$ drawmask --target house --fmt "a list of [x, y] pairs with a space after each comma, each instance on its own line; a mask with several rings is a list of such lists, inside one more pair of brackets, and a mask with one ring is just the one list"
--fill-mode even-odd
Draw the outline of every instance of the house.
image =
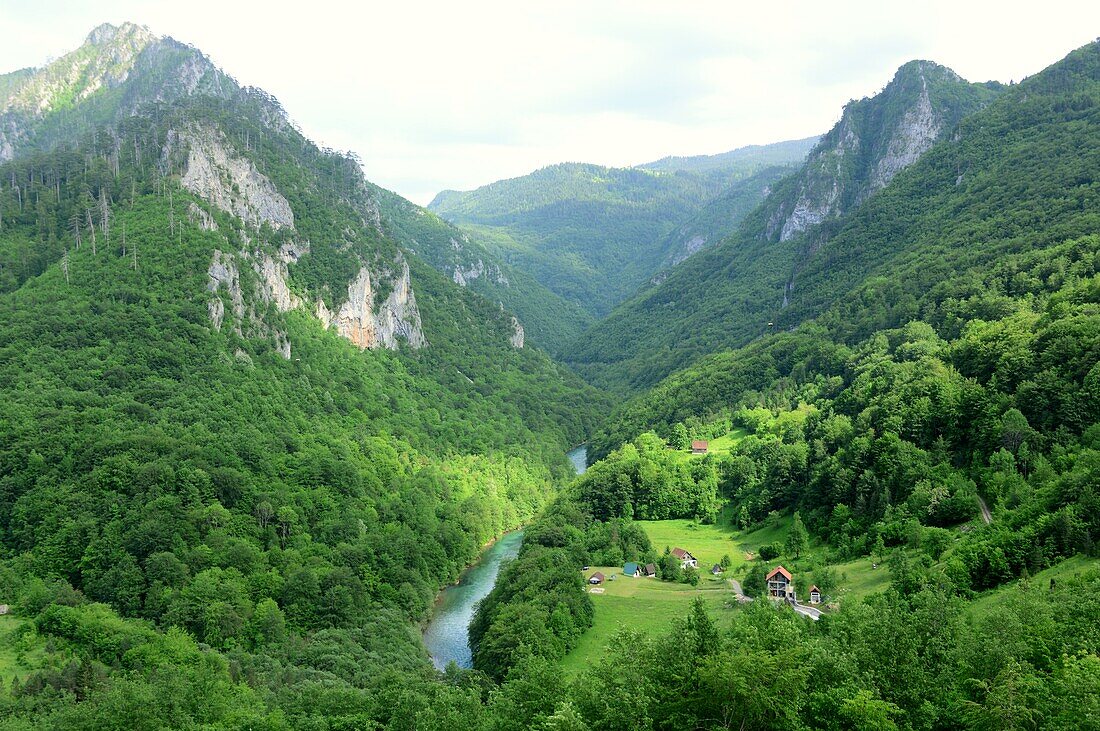
[[641, 571], [639, 565], [635, 562], [628, 562], [624, 565], [622, 573], [627, 576], [634, 577], [639, 576]]
[[809, 590], [810, 604], [820, 604], [822, 600], [821, 593], [819, 587], [815, 585], [812, 585]]
[[708, 453], [709, 444], [707, 440], [693, 440], [691, 446], [692, 455], [700, 455]]
[[653, 563], [648, 563], [643, 567], [642, 572], [643, 577], [648, 578], [652, 578], [656, 577], [656, 565]]
[[594, 585], [599, 585], [605, 580], [605, 576], [600, 572], [595, 572], [588, 578], [588, 583]]
[[778, 598], [791, 599], [795, 598], [795, 593], [792, 576], [784, 567], [780, 565], [767, 574], [766, 580], [769, 596]]
[[711, 574], [716, 576], [721, 575], [724, 571], [720, 564], [715, 564], [712, 568], [710, 572]]
[[698, 564], [697, 559], [689, 552], [684, 549], [678, 547], [671, 550], [671, 555], [681, 562], [681, 567], [685, 569], [689, 567], [697, 568]]
[[5, 604], [0, 604], [0, 615], [6, 615], [8, 614], [10, 610], [9, 605]]

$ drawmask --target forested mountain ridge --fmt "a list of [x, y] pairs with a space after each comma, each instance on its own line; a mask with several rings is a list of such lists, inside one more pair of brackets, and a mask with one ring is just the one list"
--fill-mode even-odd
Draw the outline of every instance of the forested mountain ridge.
[[[428, 207], [449, 221], [477, 232], [499, 257], [537, 279], [548, 288], [599, 317], [684, 252], [686, 242], [675, 237], [676, 227], [686, 224], [706, 204], [738, 184], [744, 192], [763, 168], [800, 163], [812, 139], [745, 148], [721, 155], [692, 158], [670, 158], [629, 168], [613, 168], [577, 163], [557, 164], [518, 178], [494, 182], [473, 191], [442, 191]], [[725, 218], [712, 216], [696, 223], [696, 228], [706, 228], [704, 239], [715, 240], [734, 227], [741, 207], [729, 206]], [[756, 181], [761, 191], [767, 183]]]
[[505, 263], [493, 253], [476, 232], [461, 229], [445, 221], [435, 214], [387, 190], [372, 185], [373, 196], [378, 202], [383, 223], [401, 245], [453, 279], [457, 284], [471, 289], [517, 316], [520, 329], [532, 343], [554, 353], [576, 338], [592, 321], [592, 316], [579, 306], [566, 300], [548, 289], [527, 273]]
[[798, 172], [774, 184], [765, 200], [743, 219], [737, 231], [721, 245], [704, 251], [669, 272], [659, 285], [642, 290], [581, 337], [563, 356], [591, 381], [621, 391], [638, 391], [705, 354], [744, 344], [764, 331], [784, 311], [792, 323], [791, 297], [804, 294], [803, 269], [825, 256], [819, 251], [851, 215], [947, 135], [955, 130], [959, 120], [982, 109], [1001, 93], [999, 85], [967, 83], [950, 70], [927, 61], [913, 61], [899, 68], [892, 81], [876, 96], [848, 103], [838, 124], [820, 140]]
[[[0, 697], [0, 727], [299, 727], [324, 720], [359, 728], [416, 713], [450, 690], [438, 683], [411, 624], [426, 617], [438, 588], [456, 579], [486, 541], [533, 518], [569, 471], [563, 452], [593, 429], [604, 399], [536, 348], [521, 347], [514, 316], [427, 265], [397, 240], [356, 160], [314, 146], [293, 127], [275, 100], [218, 72], [217, 94], [139, 95], [185, 73], [169, 65], [122, 64], [128, 71], [72, 97], [62, 117], [29, 115], [13, 159], [0, 165], [0, 599], [16, 609], [15, 642], [33, 658]], [[44, 130], [60, 118], [67, 131], [56, 138]], [[93, 33], [93, 46], [111, 33], [102, 28]]]

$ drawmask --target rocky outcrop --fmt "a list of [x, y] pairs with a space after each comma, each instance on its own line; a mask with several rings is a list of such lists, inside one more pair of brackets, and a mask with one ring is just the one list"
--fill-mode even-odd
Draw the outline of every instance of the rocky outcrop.
[[922, 72], [921, 77], [922, 90], [915, 106], [906, 110], [893, 134], [890, 138], [885, 153], [879, 158], [872, 171], [868, 193], [872, 193], [886, 186], [898, 172], [916, 162], [919, 157], [933, 145], [943, 131], [943, 125], [932, 106], [928, 90], [927, 80]]
[[369, 268], [363, 266], [356, 277], [348, 286], [348, 298], [333, 314], [321, 299], [316, 302], [316, 314], [326, 328], [330, 327], [361, 349], [387, 348], [396, 350], [402, 340], [415, 349], [426, 346], [427, 342], [423, 334], [422, 323], [411, 284], [408, 264], [403, 259], [399, 261], [400, 272], [390, 283], [393, 287], [384, 302], [375, 310], [373, 297], [377, 287], [375, 277]]
[[302, 300], [292, 293], [288, 285], [288, 273], [286, 261], [277, 261], [267, 254], [261, 254], [255, 265], [256, 270], [261, 279], [265, 299], [274, 303], [278, 311], [285, 312], [300, 306]]
[[501, 271], [499, 267], [491, 263], [487, 266], [482, 259], [478, 258], [472, 263], [466, 266], [456, 263], [453, 273], [453, 281], [463, 287], [484, 276], [494, 283], [506, 286], [510, 283]]
[[171, 159], [176, 149], [182, 147], [187, 149], [185, 166], [180, 182], [183, 187], [229, 213], [256, 227], [266, 223], [277, 229], [293, 227], [294, 219], [290, 205], [269, 179], [257, 170], [251, 161], [238, 155], [228, 144], [220, 130], [208, 124], [192, 124], [182, 129], [169, 132], [165, 150], [165, 159]]
[[917, 161], [938, 139], [964, 116], [982, 107], [1000, 92], [994, 86], [969, 83], [947, 68], [928, 61], [913, 61], [902, 66], [880, 94], [846, 104], [841, 120], [814, 148], [786, 196], [777, 201], [767, 220], [765, 236], [771, 240], [786, 241], [831, 218], [843, 215], [886, 186], [900, 172]]
[[213, 217], [209, 212], [192, 202], [188, 207], [188, 218], [189, 222], [205, 231], [215, 231], [219, 229]]
[[225, 305], [219, 291], [225, 289], [228, 294], [232, 309], [234, 327], [240, 335], [240, 322], [244, 316], [244, 300], [241, 288], [239, 271], [232, 256], [225, 254], [219, 250], [215, 250], [213, 259], [208, 269], [208, 280], [207, 289], [213, 296], [208, 303], [208, 310], [211, 321], [215, 329], [220, 330], [225, 317]]
[[524, 348], [525, 333], [521, 323], [515, 316], [511, 316], [511, 321], [513, 332], [510, 338], [510, 343], [514, 349]]

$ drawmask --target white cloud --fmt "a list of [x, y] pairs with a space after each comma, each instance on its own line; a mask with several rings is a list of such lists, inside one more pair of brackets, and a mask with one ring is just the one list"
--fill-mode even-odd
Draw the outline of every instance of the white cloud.
[[1051, 0], [1040, 6], [933, 0], [924, 3], [834, 2], [740, 3], [725, 1], [598, 0], [345, 3], [318, 0], [283, 11], [274, 3], [197, 0], [178, 2], [43, 0], [0, 8], [0, 69], [35, 65], [75, 47], [91, 27], [104, 21], [132, 20], [199, 47], [243, 83], [259, 86], [278, 96], [293, 118], [320, 143], [360, 153], [370, 178], [423, 204], [441, 188], [468, 188], [566, 159], [622, 165], [674, 154], [695, 154], [823, 132], [835, 121], [844, 102], [880, 90], [900, 64], [915, 57], [939, 61], [972, 80], [1020, 80], [1092, 39], [1100, 26], [1100, 4]]

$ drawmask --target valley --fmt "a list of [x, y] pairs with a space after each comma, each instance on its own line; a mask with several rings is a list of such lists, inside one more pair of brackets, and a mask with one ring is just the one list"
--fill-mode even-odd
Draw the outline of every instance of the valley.
[[[75, 50], [0, 77], [0, 729], [166, 729], [576, 731], [707, 729], [1095, 729], [1100, 705], [1100, 40], [1083, 45], [1016, 83], [974, 82], [929, 59], [890, 65], [880, 89], [837, 106], [825, 134], [629, 165], [562, 162], [464, 191], [442, 190], [424, 207], [371, 180], [369, 164], [311, 140], [277, 99], [217, 66], [203, 51], [134, 23], [98, 25]], [[439, 80], [440, 109], [475, 90]], [[488, 160], [503, 152], [482, 140], [469, 147]], [[744, 107], [737, 115], [781, 116], [779, 110]]]

